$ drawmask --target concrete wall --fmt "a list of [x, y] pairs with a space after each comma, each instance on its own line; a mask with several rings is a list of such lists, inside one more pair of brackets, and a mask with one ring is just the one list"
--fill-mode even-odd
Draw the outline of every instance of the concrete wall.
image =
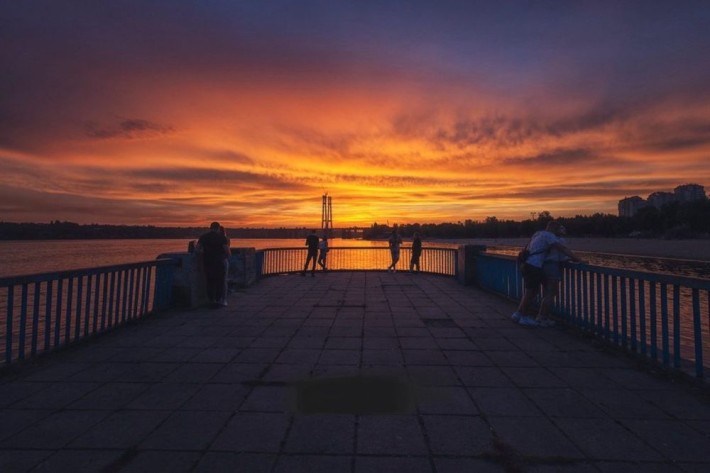
[[[196, 307], [207, 303], [204, 274], [201, 261], [198, 254], [189, 252], [180, 253], [167, 253], [159, 255], [158, 258], [170, 258], [175, 260], [179, 263], [174, 269], [172, 286], [171, 307]], [[229, 268], [228, 279], [230, 290], [237, 288], [250, 286], [256, 282], [255, 253], [255, 248], [232, 248]]]

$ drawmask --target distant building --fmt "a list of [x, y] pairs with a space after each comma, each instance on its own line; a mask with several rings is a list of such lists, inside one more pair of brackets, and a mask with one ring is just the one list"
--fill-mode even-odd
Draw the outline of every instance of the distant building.
[[708, 198], [702, 185], [690, 183], [682, 185], [676, 187], [673, 193], [669, 192], [659, 191], [651, 193], [646, 200], [638, 196], [627, 197], [618, 201], [618, 212], [620, 217], [632, 217], [642, 208], [648, 206], [652, 206], [660, 210], [665, 205], [674, 202], [691, 202], [699, 200], [704, 200]]
[[660, 210], [664, 205], [674, 202], [676, 199], [674, 194], [669, 192], [659, 191], [650, 194], [647, 199], [648, 204]]
[[642, 198], [638, 196], [633, 196], [622, 199], [618, 202], [618, 213], [620, 217], [633, 217], [637, 213], [639, 209], [647, 205], [647, 202]]
[[680, 202], [690, 202], [698, 200], [705, 200], [707, 197], [703, 186], [696, 184], [686, 184], [678, 186], [674, 190], [674, 195], [676, 200]]

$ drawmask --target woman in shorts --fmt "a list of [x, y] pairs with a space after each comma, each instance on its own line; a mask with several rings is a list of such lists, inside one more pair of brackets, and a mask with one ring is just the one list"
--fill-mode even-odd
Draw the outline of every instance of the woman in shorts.
[[[535, 233], [528, 244], [529, 255], [523, 266], [523, 272], [524, 292], [517, 310], [512, 314], [512, 320], [524, 326], [540, 326], [547, 327], [554, 326], [554, 321], [549, 318], [549, 313], [553, 302], [558, 293], [561, 276], [560, 262], [566, 260], [577, 262], [582, 262], [573, 252], [566, 247], [562, 237], [565, 233], [565, 228], [558, 222], [552, 221], [547, 224], [546, 230]], [[542, 286], [542, 298], [537, 316], [534, 318], [527, 315], [533, 300], [539, 292]]]

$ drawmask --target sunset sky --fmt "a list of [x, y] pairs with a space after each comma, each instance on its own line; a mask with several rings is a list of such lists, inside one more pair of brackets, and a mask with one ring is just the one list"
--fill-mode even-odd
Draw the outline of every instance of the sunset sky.
[[710, 1], [539, 1], [336, 1], [182, 1], [0, 1], [0, 221], [45, 222], [57, 219], [85, 223], [177, 225], [205, 225], [216, 219], [231, 227], [319, 226], [322, 193], [332, 195], [334, 226], [479, 220], [491, 217], [521, 219], [546, 209], [556, 216], [616, 212], [617, 200], [693, 182], [710, 188]]

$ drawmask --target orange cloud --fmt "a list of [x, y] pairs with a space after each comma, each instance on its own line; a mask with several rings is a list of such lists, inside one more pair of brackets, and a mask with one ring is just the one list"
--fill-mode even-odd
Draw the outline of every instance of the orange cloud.
[[[51, 5], [40, 11], [13, 4], [14, 23], [6, 34], [13, 39], [0, 58], [12, 66], [0, 83], [0, 193], [9, 201], [2, 207], [4, 220], [68, 219], [80, 222], [200, 225], [215, 217], [231, 226], [312, 226], [320, 220], [320, 196], [326, 191], [333, 197], [336, 226], [382, 222], [430, 222], [498, 217], [527, 218], [531, 211], [549, 210], [554, 216], [616, 211], [617, 199], [694, 182], [709, 185], [710, 117], [704, 56], [696, 54], [709, 41], [707, 31], [680, 33], [651, 7], [629, 24], [623, 6], [596, 9], [571, 6], [564, 18], [544, 9], [530, 8], [523, 16], [502, 6], [480, 7], [473, 16], [467, 7], [413, 5], [406, 7], [352, 9], [337, 2], [308, 10], [310, 14], [276, 9], [267, 15], [260, 7], [240, 4], [194, 10], [177, 1], [169, 13], [149, 4], [135, 16], [107, 5], [76, 12], [97, 28], [76, 29], [63, 10]], [[637, 45], [625, 35], [649, 37], [649, 45]], [[543, 35], [533, 26], [547, 24]]]

